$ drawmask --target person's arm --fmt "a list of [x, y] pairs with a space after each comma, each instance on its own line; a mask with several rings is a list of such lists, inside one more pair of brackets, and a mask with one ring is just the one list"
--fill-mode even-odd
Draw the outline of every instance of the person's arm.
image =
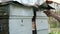
[[44, 11], [44, 12], [48, 17], [52, 17], [56, 19], [60, 22], [60, 16], [53, 12], [49, 11]]

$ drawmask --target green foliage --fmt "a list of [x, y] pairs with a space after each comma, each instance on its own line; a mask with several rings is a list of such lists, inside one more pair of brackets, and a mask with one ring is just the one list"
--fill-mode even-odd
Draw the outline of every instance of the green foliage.
[[56, 28], [57, 26], [58, 25], [53, 23], [49, 26], [52, 28]]
[[51, 17], [49, 17], [49, 23], [51, 28], [56, 28], [57, 26], [57, 22]]
[[54, 32], [50, 32], [52, 33], [48, 33], [51, 34], [56, 34]]
[[60, 31], [57, 33], [60, 34]]
[[[53, 17], [49, 17], [49, 23], [51, 28], [56, 28], [57, 26], [58, 23], [59, 25], [58, 26], [60, 29], [60, 22], [59, 22], [55, 19]], [[60, 15], [60, 11], [58, 10], [54, 12], [58, 15]]]
[[60, 34], [60, 31], [56, 32], [51, 32], [48, 34], [57, 34], [55, 33]]
[[[58, 28], [58, 31], [54, 29], [51, 29], [51, 32], [48, 34], [60, 34], [60, 22], [59, 22], [55, 19], [53, 17], [49, 17], [49, 20], [50, 28]], [[56, 11], [55, 13], [59, 15], [60, 15], [60, 11]]]

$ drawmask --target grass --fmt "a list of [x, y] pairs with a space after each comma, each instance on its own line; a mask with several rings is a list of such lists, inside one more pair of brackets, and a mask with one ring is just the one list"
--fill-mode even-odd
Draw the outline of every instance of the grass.
[[60, 34], [60, 31], [57, 32], [59, 33], [55, 32], [48, 33], [51, 34], [56, 34], [56, 33], [59, 34]]
[[60, 31], [57, 33], [60, 34]]

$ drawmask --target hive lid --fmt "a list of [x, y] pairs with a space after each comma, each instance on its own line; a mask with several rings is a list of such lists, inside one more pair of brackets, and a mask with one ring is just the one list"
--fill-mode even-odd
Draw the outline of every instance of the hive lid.
[[41, 4], [43, 5], [38, 6], [40, 10], [45, 10], [56, 9], [46, 3]]
[[0, 6], [3, 6], [11, 4], [17, 4], [21, 6], [32, 7], [36, 7], [33, 5], [31, 5], [20, 3], [17, 1], [8, 1], [6, 2], [0, 2]]

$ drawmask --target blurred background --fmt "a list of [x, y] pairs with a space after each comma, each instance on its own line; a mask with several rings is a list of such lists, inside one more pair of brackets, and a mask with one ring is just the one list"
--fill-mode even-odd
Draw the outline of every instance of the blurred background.
[[[49, 22], [48, 20], [49, 24], [49, 34], [60, 34], [60, 22], [53, 18], [54, 17], [49, 17]], [[55, 3], [54, 3], [50, 6], [54, 6], [55, 8], [55, 10], [53, 10], [56, 14], [60, 15], [60, 5], [59, 5]]]

